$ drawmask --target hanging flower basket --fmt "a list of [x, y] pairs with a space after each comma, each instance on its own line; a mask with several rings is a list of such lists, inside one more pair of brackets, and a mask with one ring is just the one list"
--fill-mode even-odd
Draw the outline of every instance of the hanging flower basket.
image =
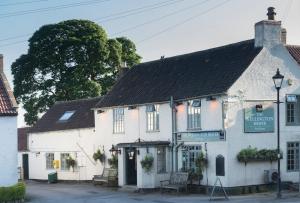
[[148, 173], [151, 171], [153, 164], [154, 159], [152, 155], [146, 155], [143, 160], [140, 161], [142, 168]]
[[76, 160], [74, 159], [70, 156], [66, 159], [66, 163], [69, 169], [71, 166], [74, 172], [74, 169], [76, 165]]
[[99, 149], [93, 154], [93, 158], [95, 161], [99, 160], [102, 164], [105, 160], [105, 155], [103, 151], [102, 153], [100, 149]]

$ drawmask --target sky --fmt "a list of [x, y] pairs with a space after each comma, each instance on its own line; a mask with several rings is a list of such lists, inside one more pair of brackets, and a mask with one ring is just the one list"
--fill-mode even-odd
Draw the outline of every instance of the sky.
[[[27, 52], [28, 46], [27, 41], [33, 33], [43, 25], [56, 23], [71, 19], [87, 19], [96, 22], [106, 30], [109, 38], [113, 38], [124, 35], [136, 43], [137, 51], [143, 58], [143, 62], [159, 59], [162, 56], [168, 57], [206, 49], [254, 38], [254, 23], [266, 19], [267, 8], [272, 5], [277, 13], [276, 19], [282, 21], [282, 26], [287, 29], [287, 43], [300, 45], [300, 0], [294, 0], [182, 0], [0, 0], [0, 53], [4, 55], [4, 70], [12, 86], [13, 79], [10, 69], [12, 63], [19, 57]], [[24, 110], [20, 107], [18, 119], [18, 127], [25, 126], [23, 119]]]

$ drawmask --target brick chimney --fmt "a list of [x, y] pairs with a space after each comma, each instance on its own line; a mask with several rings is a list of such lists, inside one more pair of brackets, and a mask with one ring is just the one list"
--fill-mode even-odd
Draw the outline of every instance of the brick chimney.
[[3, 66], [4, 68], [3, 61], [3, 56], [4, 55], [0, 54], [0, 73], [3, 72]]
[[268, 15], [268, 20], [264, 20], [259, 22], [255, 24], [255, 47], [266, 47], [270, 48], [274, 46], [282, 43], [281, 38], [282, 32], [281, 25], [281, 21], [277, 21], [275, 20], [275, 16], [276, 14], [274, 10], [276, 8], [272, 7], [269, 7], [268, 10], [267, 17]]

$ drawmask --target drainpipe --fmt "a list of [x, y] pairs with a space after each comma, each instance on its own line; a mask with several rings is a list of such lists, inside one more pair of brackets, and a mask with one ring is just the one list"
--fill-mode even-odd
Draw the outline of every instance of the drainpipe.
[[177, 171], [177, 152], [176, 154], [177, 148], [176, 149], [177, 142], [177, 138], [176, 134], [177, 130], [176, 119], [176, 111], [177, 111], [175, 106], [174, 104], [174, 100], [172, 95], [170, 98], [170, 101], [171, 112], [172, 124], [172, 170], [171, 170], [172, 172]]

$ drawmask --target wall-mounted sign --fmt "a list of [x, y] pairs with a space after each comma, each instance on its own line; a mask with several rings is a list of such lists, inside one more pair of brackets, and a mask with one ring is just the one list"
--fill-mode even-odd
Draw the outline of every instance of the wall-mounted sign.
[[225, 136], [223, 131], [202, 131], [200, 132], [183, 132], [179, 134], [178, 135], [178, 140], [188, 142], [199, 142], [216, 141], [225, 140]]
[[267, 108], [264, 108], [264, 106], [258, 110], [257, 105], [255, 106], [244, 109], [244, 132], [247, 133], [257, 133], [270, 132], [274, 132], [274, 111], [273, 107], [268, 106]]

